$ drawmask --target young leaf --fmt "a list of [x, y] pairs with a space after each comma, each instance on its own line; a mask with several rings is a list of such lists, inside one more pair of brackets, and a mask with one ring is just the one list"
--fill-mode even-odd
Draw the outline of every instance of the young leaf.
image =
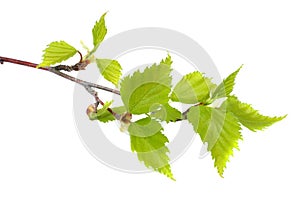
[[[106, 110], [103, 110], [104, 106], [101, 110], [100, 108], [101, 112], [99, 112], [93, 115], [90, 115], [90, 119], [93, 120], [97, 120], [104, 123], [111, 121], [116, 120], [114, 116], [108, 111], [107, 112], [107, 107]], [[120, 107], [115, 107], [111, 108], [112, 110], [113, 111], [117, 113], [118, 114], [124, 114], [122, 113], [126, 112], [126, 108], [123, 106], [118, 106]]]
[[130, 113], [135, 114], [141, 114], [150, 112], [150, 107], [156, 104], [163, 104], [167, 103], [169, 99], [168, 96], [170, 92], [171, 86], [171, 78], [170, 74], [171, 70], [170, 66], [163, 64], [157, 65], [155, 64], [150, 67], [148, 67], [142, 72], [138, 71], [134, 72], [132, 76], [128, 76], [124, 78], [121, 82], [121, 87], [120, 91], [121, 93], [121, 97], [125, 106]]
[[236, 116], [241, 124], [249, 129], [253, 131], [262, 130], [271, 125], [285, 118], [287, 116], [274, 117], [270, 117], [261, 115], [258, 111], [252, 108], [250, 104], [243, 103], [236, 98], [238, 97], [232, 96], [231, 96], [227, 98], [227, 100], [223, 103], [222, 107], [231, 112]]
[[[102, 116], [98, 116], [97, 119], [98, 121], [106, 123], [107, 122], [111, 121], [116, 120], [114, 116], [108, 111], [107, 110], [102, 114], [100, 115]], [[113, 112], [116, 112], [118, 114], [122, 114], [126, 112], [126, 108], [123, 106], [118, 106], [120, 107], [115, 107], [111, 108]]]
[[136, 152], [139, 160], [144, 163], [145, 166], [161, 173], [174, 180], [175, 180], [171, 171], [171, 168], [169, 164], [170, 159], [167, 154], [169, 151], [165, 145], [168, 141], [167, 137], [161, 133], [163, 129], [160, 124], [156, 121], [148, 117], [137, 121], [133, 123], [131, 123], [128, 129], [130, 135], [131, 147], [132, 152]]
[[216, 99], [224, 97], [229, 96], [233, 90], [233, 88], [235, 84], [235, 79], [237, 75], [242, 67], [241, 65], [236, 71], [231, 74], [225, 79], [224, 79], [222, 83], [217, 87], [212, 96], [213, 99]]
[[110, 106], [112, 103], [112, 101], [104, 103], [103, 107], [101, 109], [97, 109], [97, 112], [92, 113], [88, 114], [88, 115], [90, 119], [91, 120], [95, 120], [99, 118], [97, 117], [100, 117], [104, 115], [104, 114], [108, 112], [107, 110]]
[[97, 20], [94, 26], [92, 31], [93, 37], [93, 42], [95, 50], [99, 45], [103, 40], [107, 32], [107, 29], [105, 25], [105, 17], [106, 13], [104, 13], [99, 20], [98, 22]]
[[64, 41], [57, 41], [59, 42], [54, 42], [50, 43], [44, 51], [42, 63], [37, 66], [40, 67], [46, 67], [55, 64], [59, 63], [70, 58], [76, 54], [77, 53], [77, 49], [75, 49], [75, 48]]
[[187, 115], [188, 121], [193, 125], [194, 129], [200, 136], [202, 141], [208, 143], [208, 151], [210, 151], [213, 159], [215, 160], [214, 164], [217, 169], [220, 176], [223, 177], [223, 172], [226, 167], [226, 163], [229, 161], [229, 157], [233, 155], [233, 150], [234, 148], [238, 149], [238, 140], [242, 139], [240, 131], [240, 126], [236, 117], [230, 112], [226, 113], [226, 112], [220, 109], [216, 109], [208, 107], [202, 106], [198, 106], [196, 107], [192, 107]]
[[171, 106], [167, 103], [166, 104], [160, 105], [157, 106], [153, 112], [152, 110], [151, 116], [162, 121], [166, 121], [167, 123], [172, 122], [173, 122], [182, 118], [182, 116], [181, 112]]
[[101, 74], [105, 77], [104, 78], [111, 82], [115, 85], [117, 86], [121, 76], [122, 75], [121, 70], [122, 70], [121, 66], [118, 61], [114, 60], [106, 59], [96, 59], [96, 62]]
[[180, 102], [189, 104], [193, 104], [201, 102], [205, 102], [209, 97], [210, 95], [210, 91], [209, 84], [206, 82], [210, 80], [209, 79], [204, 77], [200, 72], [196, 71], [196, 72], [191, 73], [184, 76], [178, 83], [175, 87], [171, 95], [171, 100], [176, 102]]

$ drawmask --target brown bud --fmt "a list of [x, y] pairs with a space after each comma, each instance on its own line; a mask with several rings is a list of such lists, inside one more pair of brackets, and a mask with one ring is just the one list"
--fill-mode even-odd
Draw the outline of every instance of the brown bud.
[[93, 115], [96, 115], [94, 114], [98, 111], [97, 110], [94, 104], [90, 104], [92, 105], [89, 105], [86, 111], [86, 112], [88, 116], [91, 120], [94, 120]]
[[132, 118], [132, 114], [128, 112], [127, 112], [123, 114], [122, 113], [120, 120], [122, 122], [126, 124], [129, 124], [130, 123]]

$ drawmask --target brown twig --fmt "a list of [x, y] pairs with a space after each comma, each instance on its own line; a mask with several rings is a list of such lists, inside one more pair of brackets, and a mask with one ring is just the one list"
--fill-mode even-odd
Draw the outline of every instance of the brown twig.
[[[117, 90], [113, 89], [100, 85], [85, 81], [71, 76], [61, 72], [60, 71], [55, 69], [55, 67], [41, 67], [37, 69], [39, 69], [51, 72], [64, 78], [79, 84], [81, 85], [84, 84], [85, 86], [87, 85], [94, 88], [110, 92], [115, 94], [120, 95], [120, 92]], [[33, 63], [25, 61], [15, 59], [11, 58], [1, 57], [0, 55], [0, 63], [2, 64], [5, 62], [21, 65], [33, 68], [37, 68], [38, 64]]]
[[[120, 91], [116, 90], [103, 86], [86, 81], [73, 77], [62, 72], [59, 70], [64, 70], [66, 69], [60, 69], [64, 67], [63, 65], [59, 65], [62, 67], [41, 67], [37, 69], [48, 71], [68, 80], [72, 81], [82, 86], [91, 94], [92, 94], [98, 103], [99, 104], [104, 105], [104, 103], [100, 100], [96, 91], [91, 88], [95, 88], [113, 93], [119, 95], [120, 95]], [[0, 56], [0, 63], [3, 64], [6, 62], [25, 66], [33, 68], [37, 68], [38, 64], [33, 63], [25, 61], [15, 59], [11, 58], [3, 57]], [[85, 67], [90, 63], [87, 61], [81, 61], [73, 66], [69, 66], [74, 70], [76, 70], [78, 66], [78, 70], [82, 70], [80, 66], [80, 65]], [[120, 115], [112, 111], [112, 109], [108, 108], [108, 111], [117, 118]], [[68, 69], [67, 67], [64, 68]], [[69, 70], [65, 70], [67, 71], [69, 71]]]

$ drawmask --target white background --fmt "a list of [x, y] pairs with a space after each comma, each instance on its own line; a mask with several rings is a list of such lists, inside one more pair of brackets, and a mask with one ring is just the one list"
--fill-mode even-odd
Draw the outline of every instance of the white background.
[[174, 182], [157, 173], [129, 174], [113, 170], [101, 164], [89, 154], [82, 144], [77, 133], [73, 118], [73, 84], [50, 73], [10, 64], [5, 64], [0, 66], [0, 184], [0, 196], [114, 196], [118, 195], [145, 196], [181, 195], [198, 196], [270, 196], [274, 195], [299, 196], [299, 131], [299, 104], [298, 87], [300, 83], [298, 69], [300, 63], [299, 54], [300, 50], [299, 7], [296, 1], [240, 1], [229, 0], [225, 1], [171, 1], [167, 0], [161, 1], [114, 1], [68, 1], [54, 0], [50, 1], [10, 0], [1, 3], [0, 20], [0, 55], [39, 63], [41, 59], [41, 52], [50, 41], [64, 40], [78, 47], [80, 38], [90, 44], [91, 40], [90, 31], [95, 22], [103, 12], [109, 11], [107, 17], [108, 37], [129, 29], [150, 26], [170, 28], [188, 35], [206, 49], [219, 69], [220, 74], [224, 77], [240, 65], [245, 64], [237, 79], [235, 92], [241, 100], [251, 103], [264, 114], [277, 115], [289, 114], [286, 119], [263, 132], [253, 133], [245, 129], [243, 133], [244, 141], [240, 142], [240, 151], [235, 153], [224, 174], [224, 179], [219, 177], [210, 157], [198, 158], [201, 146], [198, 137], [188, 151], [176, 162], [171, 166], [178, 181]]

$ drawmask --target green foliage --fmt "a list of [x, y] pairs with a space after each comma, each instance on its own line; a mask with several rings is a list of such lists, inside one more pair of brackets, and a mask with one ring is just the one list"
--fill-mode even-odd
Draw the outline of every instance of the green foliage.
[[104, 77], [107, 80], [111, 82], [115, 85], [117, 86], [119, 81], [122, 74], [121, 72], [122, 70], [121, 66], [118, 61], [114, 60], [106, 59], [96, 59], [96, 62], [100, 71], [100, 72]]
[[142, 114], [150, 112], [151, 105], [160, 104], [164, 104], [168, 103], [169, 99], [168, 95], [169, 95], [171, 88], [171, 78], [170, 74], [171, 70], [170, 66], [163, 64], [157, 65], [155, 64], [150, 67], [145, 68], [143, 72], [138, 71], [134, 72], [132, 76], [126, 76], [121, 82], [121, 87], [120, 91], [122, 100], [126, 108], [130, 113], [135, 114]]
[[182, 116], [181, 112], [169, 105], [169, 103], [165, 103], [167, 104], [159, 105], [155, 106], [153, 112], [152, 110], [151, 116], [155, 118], [160, 120], [161, 121], [166, 121], [167, 123], [172, 122], [174, 122], [181, 119], [182, 117]]
[[244, 103], [240, 102], [235, 96], [231, 96], [227, 98], [222, 107], [231, 112], [234, 114], [242, 125], [253, 131], [262, 130], [271, 125], [285, 118], [287, 116], [274, 117], [270, 117], [261, 115], [258, 111], [252, 108], [251, 105]]
[[234, 148], [238, 149], [238, 140], [242, 139], [240, 131], [240, 126], [238, 121], [232, 113], [228, 112], [222, 110], [209, 107], [201, 106], [192, 107], [189, 112], [187, 117], [189, 122], [193, 125], [194, 129], [200, 136], [202, 141], [208, 143], [208, 151], [210, 151], [213, 159], [215, 160], [214, 164], [217, 169], [219, 174], [223, 177], [223, 172], [226, 167], [226, 163], [229, 161], [229, 157], [233, 155], [233, 150]]
[[59, 42], [54, 42], [50, 43], [44, 51], [42, 63], [37, 66], [40, 67], [45, 67], [53, 65], [59, 63], [68, 59], [73, 56], [77, 53], [77, 49], [75, 49], [75, 48], [64, 41], [57, 41]]
[[[116, 120], [114, 116], [107, 110], [111, 102], [107, 103], [105, 103], [105, 105], [99, 110], [97, 110], [97, 113], [93, 113], [89, 115], [89, 118], [92, 120], [97, 120], [104, 123], [111, 121], [112, 121]], [[126, 108], [123, 106], [118, 106], [120, 107], [115, 107], [111, 108], [112, 110], [113, 111], [118, 114], [122, 114], [126, 112]]]
[[95, 50], [97, 49], [99, 45], [103, 40], [107, 32], [107, 29], [105, 23], [105, 17], [106, 13], [104, 13], [98, 21], [97, 20], [94, 26], [92, 31], [93, 39], [93, 44], [96, 49]]
[[161, 173], [174, 180], [175, 180], [171, 171], [171, 168], [169, 164], [169, 158], [167, 154], [169, 151], [165, 144], [168, 142], [167, 137], [161, 133], [163, 129], [160, 124], [156, 121], [148, 117], [148, 118], [141, 119], [133, 123], [131, 123], [128, 129], [130, 135], [131, 149], [132, 151], [137, 153], [138, 159], [142, 162], [144, 162], [145, 166]]
[[[110, 106], [112, 103], [112, 101], [111, 101], [109, 102], [104, 103], [103, 107], [101, 109], [97, 109], [97, 112], [93, 112], [88, 114], [90, 119], [91, 120], [95, 120], [99, 118], [100, 116], [101, 121], [104, 116], [105, 118], [108, 111], [107, 110]], [[105, 122], [104, 120], [103, 122]]]
[[[120, 81], [120, 93], [124, 106], [111, 108], [112, 101], [105, 103], [100, 109], [96, 109], [93, 104], [88, 107], [87, 111], [88, 117], [92, 120], [97, 120], [104, 123], [115, 120], [120, 122], [120, 131], [128, 130], [130, 135], [131, 151], [136, 152], [139, 160], [145, 164], [145, 166], [161, 173], [174, 180], [170, 165], [169, 150], [167, 146], [168, 138], [161, 132], [163, 131], [162, 122], [167, 123], [188, 120], [192, 125], [195, 131], [200, 137], [203, 143], [207, 143], [208, 149], [211, 153], [215, 166], [222, 177], [227, 164], [235, 149], [238, 149], [238, 141], [242, 139], [241, 130], [242, 125], [253, 131], [262, 130], [271, 125], [285, 118], [287, 116], [273, 117], [263, 116], [249, 105], [238, 100], [232, 93], [235, 83], [236, 77], [242, 66], [223, 80], [221, 84], [217, 85], [213, 83], [211, 78], [207, 78], [201, 72], [196, 71], [186, 75], [172, 88], [171, 66], [173, 62], [170, 54], [158, 64], [153, 65], [127, 76], [120, 80], [122, 73], [121, 65], [115, 60], [102, 58], [96, 59], [94, 54], [106, 36], [107, 30], [105, 23], [105, 19], [106, 13], [105, 12], [95, 24], [92, 30], [94, 48], [90, 51], [83, 43], [84, 48], [88, 51], [80, 63], [93, 63], [95, 59], [100, 72], [104, 78], [112, 83], [117, 87]], [[37, 67], [47, 67], [61, 62], [68, 59], [76, 54], [78, 50], [64, 41], [50, 43], [44, 51], [42, 63]], [[173, 101], [191, 105], [186, 105], [189, 107], [186, 111], [182, 112], [171, 106]], [[212, 107], [213, 102], [220, 98], [227, 98], [220, 107]], [[132, 123], [132, 114], [137, 115], [142, 115], [147, 117]]]
[[235, 79], [237, 75], [242, 67], [241, 65], [236, 71], [231, 74], [225, 79], [223, 81], [223, 83], [222, 83], [217, 87], [212, 96], [213, 99], [216, 99], [228, 96], [230, 96], [230, 95], [233, 90], [233, 88], [235, 84]]
[[201, 73], [197, 71], [192, 73], [191, 73], [184, 76], [178, 83], [175, 87], [171, 95], [171, 100], [176, 102], [180, 102], [189, 104], [193, 104], [201, 102], [206, 102], [210, 95], [210, 85], [212, 84], [208, 78], [204, 77], [202, 73]]

